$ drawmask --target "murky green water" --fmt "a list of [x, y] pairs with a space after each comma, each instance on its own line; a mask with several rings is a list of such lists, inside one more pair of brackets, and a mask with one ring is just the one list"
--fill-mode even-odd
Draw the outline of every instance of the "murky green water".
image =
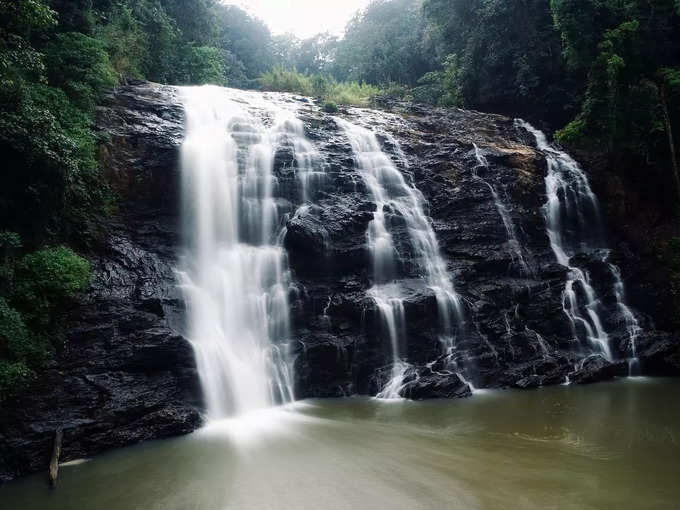
[[0, 507], [4, 510], [94, 509], [187, 510], [240, 509], [257, 510], [412, 509], [680, 509], [680, 380], [640, 379], [588, 386], [558, 387], [526, 392], [488, 392], [467, 400], [430, 402], [382, 402], [363, 398], [302, 403], [293, 411], [266, 411], [242, 420], [219, 423], [189, 436], [116, 451], [82, 464], [61, 467], [59, 489], [49, 492], [41, 475], [0, 487]]

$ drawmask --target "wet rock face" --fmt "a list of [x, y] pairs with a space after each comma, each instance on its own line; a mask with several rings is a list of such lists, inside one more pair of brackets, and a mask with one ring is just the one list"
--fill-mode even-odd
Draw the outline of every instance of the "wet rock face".
[[174, 89], [158, 86], [140, 85], [123, 89], [106, 100], [99, 113], [98, 126], [107, 139], [100, 149], [102, 167], [119, 199], [117, 213], [107, 220], [105, 239], [87, 255], [93, 266], [92, 286], [71, 310], [66, 346], [26, 395], [4, 404], [0, 426], [0, 481], [43, 469], [48, 465], [55, 428], [64, 427], [62, 461], [84, 458], [105, 450], [146, 440], [188, 433], [201, 424], [201, 394], [191, 346], [181, 335], [184, 307], [174, 274], [179, 246], [177, 163], [183, 128], [183, 114]]
[[[546, 161], [531, 136], [505, 117], [458, 110], [445, 110], [386, 102], [383, 111], [345, 108], [336, 115], [373, 130], [394, 164], [424, 196], [448, 271], [464, 305], [464, 319], [457, 327], [452, 356], [443, 351], [436, 297], [424, 283], [403, 219], [391, 214], [389, 224], [399, 256], [397, 269], [407, 327], [403, 349], [410, 367], [405, 374], [401, 395], [413, 399], [466, 397], [471, 386], [528, 388], [570, 381], [588, 383], [627, 373], [626, 365], [596, 356], [586, 357], [593, 347], [576, 342], [562, 302], [566, 268], [557, 264], [546, 234], [544, 217]], [[103, 170], [119, 199], [117, 212], [108, 220], [106, 240], [88, 255], [94, 266], [93, 286], [72, 311], [67, 346], [29, 394], [8, 404], [0, 434], [0, 480], [46, 467], [55, 428], [64, 427], [63, 461], [88, 456], [112, 447], [189, 432], [201, 424], [201, 392], [191, 347], [183, 336], [184, 306], [175, 275], [180, 249], [179, 149], [182, 144], [184, 113], [176, 88], [144, 83], [124, 87], [107, 99], [99, 111], [98, 126], [105, 140], [99, 151]], [[367, 293], [372, 285], [372, 263], [365, 234], [376, 206], [357, 171], [349, 141], [333, 118], [310, 101], [283, 94], [268, 94], [283, 106], [294, 106], [305, 127], [305, 133], [323, 157], [323, 179], [311, 186], [303, 202], [293, 149], [284, 142], [274, 159], [280, 210], [286, 212], [282, 236], [292, 276], [290, 298], [297, 398], [378, 393], [390, 377], [392, 361], [389, 339], [374, 302]], [[597, 253], [576, 257], [573, 263], [589, 274], [601, 301], [598, 305], [615, 359], [630, 358], [627, 325], [616, 303], [611, 272]], [[680, 374], [679, 339], [654, 332], [650, 318], [638, 316], [645, 331], [638, 339], [639, 369], [658, 374]], [[512, 245], [488, 185], [498, 192], [514, 227], [521, 250]], [[475, 144], [489, 163], [487, 168], [477, 167]], [[639, 287], [627, 281], [629, 293], [639, 295]], [[613, 251], [610, 260], [618, 262], [622, 256]]]
[[[567, 269], [557, 263], [546, 232], [544, 206], [546, 199], [545, 178], [548, 170], [545, 155], [536, 148], [533, 137], [507, 117], [457, 110], [445, 110], [387, 102], [382, 112], [352, 108], [343, 109], [338, 115], [375, 132], [396, 166], [422, 192], [453, 282], [465, 305], [464, 321], [457, 328], [454, 353], [441, 370], [433, 370], [433, 361], [443, 357], [436, 301], [433, 292], [424, 285], [402, 221], [393, 217], [389, 226], [399, 253], [399, 280], [405, 300], [407, 359], [413, 370], [405, 376], [402, 396], [413, 398], [465, 396], [466, 391], [455, 391], [461, 374], [476, 387], [508, 387], [529, 388], [569, 381], [587, 383], [628, 374], [626, 359], [632, 356], [629, 328], [616, 300], [614, 276], [608, 264], [620, 260], [619, 254], [595, 252], [576, 256], [571, 263], [588, 274], [600, 300], [596, 309], [609, 336], [614, 363], [589, 354], [598, 350], [588, 342], [579, 342], [564, 311], [563, 294]], [[296, 327], [294, 338], [300, 342], [296, 371], [299, 397], [377, 393], [390, 377], [391, 353], [388, 336], [371, 299], [366, 294], [371, 285], [371, 259], [366, 246], [366, 228], [374, 210], [369, 195], [355, 169], [350, 148], [337, 126], [311, 105], [300, 110], [308, 135], [326, 157], [326, 182], [310, 198], [311, 202], [289, 221], [285, 241], [296, 286], [292, 309]], [[636, 314], [644, 331], [635, 342], [643, 371], [676, 374], [678, 341], [655, 332], [649, 316]], [[489, 187], [494, 187], [515, 230], [519, 248], [513, 246]], [[475, 144], [489, 165], [481, 169], [475, 154]], [[631, 293], [636, 292], [634, 282], [627, 282]]]

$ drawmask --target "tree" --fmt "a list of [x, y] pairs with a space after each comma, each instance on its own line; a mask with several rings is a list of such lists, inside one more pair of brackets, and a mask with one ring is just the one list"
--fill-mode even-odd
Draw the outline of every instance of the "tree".
[[559, 35], [554, 27], [547, 0], [427, 0], [424, 5], [424, 13], [437, 30], [433, 37], [441, 39], [436, 46], [457, 57], [458, 76], [453, 87], [460, 87], [459, 91], [451, 91], [465, 106], [489, 111], [560, 119], [563, 115], [565, 94]]
[[101, 41], [77, 32], [67, 32], [56, 36], [46, 47], [48, 81], [51, 85], [61, 88], [77, 106], [86, 111], [93, 111], [99, 97], [117, 83], [115, 74], [104, 45]]
[[463, 105], [463, 99], [461, 81], [461, 71], [458, 61], [457, 55], [451, 54], [446, 57], [441, 70], [429, 72], [419, 79], [419, 86], [414, 89], [414, 96], [417, 100], [442, 106], [457, 107]]
[[273, 41], [269, 30], [263, 22], [249, 16], [244, 10], [232, 5], [218, 4], [217, 9], [218, 37], [218, 47], [227, 50], [243, 63], [245, 74], [250, 80], [256, 78], [261, 74], [269, 70], [274, 64]]
[[226, 77], [227, 73], [224, 56], [218, 48], [207, 46], [197, 46], [189, 43], [185, 48], [181, 64], [181, 74], [179, 79], [179, 83], [190, 84], [204, 84], [225, 85], [227, 81]]
[[340, 80], [363, 81], [377, 85], [395, 82], [413, 85], [424, 73], [433, 69], [434, 63], [423, 46], [424, 40], [425, 22], [420, 12], [420, 2], [416, 0], [376, 0], [352, 19], [347, 26], [344, 38], [338, 43], [335, 55], [334, 75]]

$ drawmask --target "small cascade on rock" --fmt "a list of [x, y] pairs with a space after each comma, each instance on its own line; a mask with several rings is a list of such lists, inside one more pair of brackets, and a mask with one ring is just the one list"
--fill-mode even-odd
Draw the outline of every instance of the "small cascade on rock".
[[[581, 254], [598, 257], [605, 263], [608, 252], [603, 233], [598, 201], [589, 184], [587, 177], [574, 159], [564, 152], [549, 144], [544, 134], [524, 121], [517, 119], [517, 125], [534, 135], [538, 149], [546, 156], [548, 171], [545, 181], [547, 200], [544, 209], [546, 228], [552, 250], [558, 263], [568, 269], [562, 300], [564, 313], [569, 319], [576, 342], [586, 341], [591, 349], [586, 355], [599, 354], [609, 361], [613, 360], [608, 334], [600, 316], [601, 301], [591, 282], [589, 272], [574, 265], [575, 256]], [[631, 339], [631, 347], [634, 351], [635, 337], [640, 333], [638, 321], [624, 300], [623, 282], [618, 268], [612, 264], [607, 264], [615, 279], [614, 290], [618, 306], [626, 321]], [[603, 260], [601, 253], [607, 254]]]
[[324, 164], [323, 158], [314, 145], [305, 137], [304, 128], [304, 123], [291, 112], [286, 110], [280, 110], [272, 131], [290, 144], [293, 150], [296, 166], [296, 175], [300, 185], [300, 196], [303, 203], [308, 202], [312, 194], [325, 183], [326, 174], [323, 170]]
[[329, 295], [326, 303], [322, 311], [322, 320], [323, 320], [325, 324], [327, 329], [330, 330], [332, 325], [331, 317], [330, 317], [329, 313], [329, 309], [331, 305], [332, 301], [332, 295]]
[[508, 208], [504, 202], [500, 197], [495, 187], [483, 177], [479, 175], [479, 170], [483, 169], [485, 173], [489, 168], [489, 162], [476, 144], [473, 144], [475, 156], [477, 164], [473, 169], [473, 176], [488, 187], [493, 198], [494, 204], [500, 216], [507, 234], [508, 246], [513, 263], [516, 263], [519, 267], [521, 274], [528, 275], [533, 272], [524, 251]]
[[[285, 133], [298, 133], [297, 125], [289, 130], [285, 120], [267, 129], [259, 118], [246, 109], [247, 97], [234, 100], [231, 95], [244, 93], [210, 86], [181, 88], [186, 116], [186, 132], [181, 154], [184, 215], [188, 246], [180, 278], [187, 304], [188, 334], [195, 351], [209, 417], [213, 419], [241, 413], [294, 400], [291, 366], [287, 350], [290, 333], [288, 294], [289, 275], [285, 251], [276, 241], [280, 222], [276, 196], [277, 180], [272, 171], [277, 140]], [[275, 109], [266, 113], [277, 117]]]
[[527, 326], [525, 326], [525, 331], [531, 335], [535, 336], [536, 340], [544, 358], [550, 355], [550, 350], [547, 343], [543, 337], [535, 330], [531, 329]]
[[405, 169], [409, 169], [409, 164], [408, 159], [403, 149], [401, 144], [397, 138], [392, 134], [388, 132], [381, 132], [380, 134], [393, 146], [394, 152], [399, 164], [401, 164]]
[[383, 322], [383, 327], [387, 332], [390, 340], [393, 363], [389, 382], [383, 388], [376, 396], [387, 399], [398, 398], [404, 383], [404, 377], [410, 365], [401, 358], [404, 354], [406, 325], [404, 307], [404, 300], [400, 293], [400, 289], [396, 283], [375, 285], [369, 290], [368, 294], [375, 302]]
[[614, 264], [608, 262], [608, 267], [614, 278], [614, 294], [616, 298], [618, 308], [624, 320], [628, 334], [629, 348], [631, 354], [628, 360], [629, 377], [639, 374], [639, 362], [636, 343], [638, 337], [642, 331], [638, 320], [635, 315], [626, 302], [625, 295], [625, 286], [622, 278], [620, 269]]
[[463, 317], [462, 305], [447, 272], [446, 264], [439, 252], [439, 248], [435, 233], [423, 209], [424, 198], [415, 187], [408, 185], [402, 174], [383, 150], [373, 132], [342, 119], [335, 119], [349, 139], [353, 150], [356, 166], [376, 206], [373, 218], [368, 227], [367, 238], [373, 262], [373, 285], [368, 294], [375, 302], [390, 340], [393, 362], [391, 379], [378, 396], [385, 398], [397, 398], [403, 385], [404, 377], [409, 367], [404, 360], [406, 327], [404, 309], [404, 294], [398, 274], [398, 254], [390, 230], [393, 219], [403, 221], [407, 228], [409, 240], [420, 275], [435, 295], [439, 313], [441, 340], [447, 350], [453, 349], [456, 324], [462, 323]]

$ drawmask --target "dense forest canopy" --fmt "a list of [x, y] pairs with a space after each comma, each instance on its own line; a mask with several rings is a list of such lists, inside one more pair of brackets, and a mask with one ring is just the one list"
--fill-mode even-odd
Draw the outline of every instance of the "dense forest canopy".
[[[87, 285], [87, 263], [64, 245], [82, 249], [97, 241], [97, 218], [115, 207], [115, 198], [99, 175], [96, 157], [97, 138], [92, 128], [96, 106], [105, 92], [136, 77], [170, 84], [213, 84], [298, 92], [322, 97], [330, 109], [337, 103], [366, 104], [373, 95], [388, 94], [445, 107], [462, 107], [526, 117], [556, 131], [557, 140], [573, 149], [600, 153], [614, 161], [629, 161], [620, 171], [641, 185], [650, 197], [658, 197], [669, 215], [676, 213], [680, 192], [676, 152], [680, 118], [680, 0], [376, 0], [350, 20], [343, 37], [323, 34], [302, 41], [290, 34], [273, 36], [265, 24], [239, 8], [213, 0], [0, 0], [0, 154], [4, 169], [0, 200], [0, 394], [32, 376], [50, 349], [59, 348], [60, 311], [71, 296]], [[42, 320], [34, 320], [36, 306], [44, 312]]]

